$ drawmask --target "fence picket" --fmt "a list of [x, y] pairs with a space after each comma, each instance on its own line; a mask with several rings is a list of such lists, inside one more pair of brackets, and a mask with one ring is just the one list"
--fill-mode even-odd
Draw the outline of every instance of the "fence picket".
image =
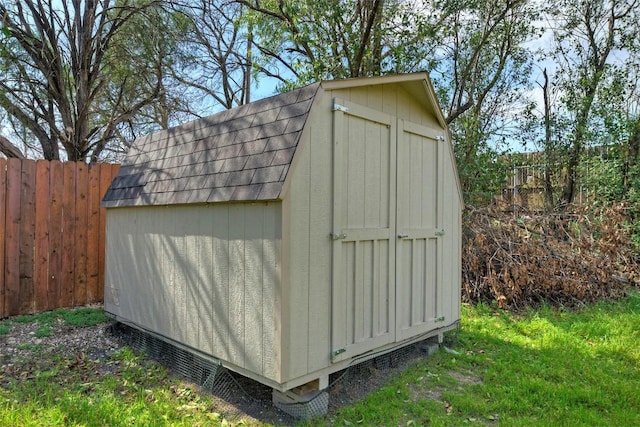
[[7, 191], [5, 204], [6, 208], [5, 235], [5, 284], [6, 288], [5, 297], [5, 310], [7, 316], [15, 315], [20, 313], [20, 279], [19, 275], [20, 265], [20, 230], [21, 162], [19, 159], [8, 159], [7, 164]]
[[76, 173], [75, 216], [73, 219], [75, 226], [75, 252], [74, 256], [75, 264], [74, 269], [75, 275], [74, 298], [74, 305], [83, 305], [87, 303], [86, 277], [87, 277], [86, 267], [87, 261], [87, 223], [88, 219], [87, 214], [88, 174], [87, 165], [83, 163], [78, 163]]
[[35, 231], [35, 204], [36, 162], [21, 162], [20, 210], [19, 227], [20, 236], [19, 251], [19, 283], [20, 305], [19, 311], [22, 313], [30, 313], [35, 311], [34, 286], [34, 253]]
[[50, 222], [49, 214], [51, 206], [50, 187], [50, 162], [41, 160], [36, 162], [36, 196], [35, 203], [36, 221], [35, 225], [34, 286], [35, 311], [43, 311], [48, 309], [49, 260], [50, 248], [49, 244]]
[[62, 225], [63, 205], [63, 190], [64, 186], [63, 175], [63, 163], [56, 161], [50, 161], [50, 196], [51, 204], [49, 216], [50, 220], [49, 239], [50, 252], [49, 253], [48, 298], [47, 309], [53, 309], [60, 305], [60, 287], [62, 272], [62, 239], [63, 229]]
[[74, 302], [75, 266], [74, 258], [75, 252], [75, 233], [76, 227], [75, 222], [76, 172], [77, 169], [75, 163], [67, 163], [63, 169], [63, 178], [64, 186], [63, 190], [62, 245], [62, 254], [61, 287], [60, 304], [64, 307], [68, 307], [73, 306]]
[[104, 165], [94, 165], [89, 169], [88, 186], [88, 201], [87, 224], [87, 260], [86, 267], [87, 271], [86, 280], [86, 297], [88, 302], [96, 302], [100, 300], [102, 296], [98, 294], [98, 262], [100, 239], [100, 224], [99, 220], [100, 212], [100, 203], [102, 194], [100, 190], [100, 172], [104, 167]]

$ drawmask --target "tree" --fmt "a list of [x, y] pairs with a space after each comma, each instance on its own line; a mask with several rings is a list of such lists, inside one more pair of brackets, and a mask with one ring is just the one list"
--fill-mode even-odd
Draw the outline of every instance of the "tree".
[[638, 0], [613, 0], [576, 2], [568, 0], [555, 0], [549, 10], [548, 20], [553, 31], [555, 44], [552, 56], [557, 65], [556, 78], [563, 95], [562, 102], [565, 110], [573, 122], [572, 128], [566, 137], [568, 158], [566, 164], [566, 175], [560, 202], [565, 205], [573, 201], [576, 191], [577, 170], [585, 147], [589, 142], [591, 121], [595, 104], [606, 105], [607, 99], [598, 99], [598, 90], [601, 84], [616, 67], [611, 61], [611, 53], [617, 50], [624, 50], [637, 35]]
[[7, 158], [25, 158], [25, 157], [18, 147], [12, 144], [10, 140], [0, 135], [0, 152], [4, 154]]
[[531, 23], [538, 14], [525, 0], [499, 0], [483, 1], [433, 0], [427, 4], [440, 13], [431, 17], [432, 38], [425, 41], [433, 46], [430, 50], [436, 54], [430, 62], [431, 72], [447, 121], [452, 131], [461, 183], [468, 202], [483, 202], [503, 187], [506, 169], [499, 157], [505, 149], [504, 142], [513, 139], [518, 132], [518, 112], [527, 109], [527, 100], [524, 94], [530, 84], [532, 56], [523, 46], [535, 34]]
[[[109, 77], [101, 97], [96, 100], [96, 106], [101, 106], [99, 120], [105, 122], [110, 122], [113, 116], [122, 115], [122, 121], [116, 127], [113, 141], [107, 146], [106, 151], [115, 153], [116, 158], [138, 136], [181, 123], [197, 115], [197, 99], [189, 93], [185, 85], [174, 77], [174, 70], [181, 66], [180, 60], [184, 47], [183, 39], [189, 30], [184, 19], [167, 4], [162, 2], [147, 4], [140, 12], [133, 15], [126, 24], [112, 37], [111, 46], [105, 54], [105, 75]], [[152, 100], [135, 111], [127, 112], [127, 108], [141, 98]]]
[[425, 54], [423, 50], [426, 45], [422, 43], [428, 29], [424, 14], [417, 9], [416, 3], [378, 0], [318, 0], [313, 2], [286, 0], [236, 0], [251, 10], [248, 19], [254, 31], [255, 61], [254, 66], [261, 74], [281, 80], [283, 89], [307, 84], [318, 80], [357, 77], [423, 70]]
[[[97, 160], [116, 134], [117, 128], [143, 108], [157, 99], [161, 89], [161, 79], [153, 71], [135, 75], [119, 75], [120, 87], [113, 87], [113, 72], [120, 65], [111, 61], [118, 59], [131, 61], [124, 51], [120, 55], [108, 54], [115, 46], [116, 37], [133, 17], [149, 8], [154, 3], [129, 0], [114, 2], [110, 0], [77, 0], [69, 2], [54, 2], [42, 0], [22, 0], [0, 4], [0, 16], [2, 20], [2, 37], [0, 41], [0, 64], [6, 76], [0, 83], [0, 106], [22, 130], [38, 141], [45, 159], [61, 159], [60, 147], [68, 160]], [[128, 86], [133, 78], [142, 79], [146, 87], [153, 87], [150, 92], [130, 93]], [[141, 38], [127, 41], [133, 45], [140, 42]], [[161, 67], [160, 63], [154, 62], [153, 67]]]
[[172, 8], [175, 13], [173, 18], [184, 26], [179, 42], [180, 46], [177, 52], [177, 58], [172, 75], [181, 85], [183, 90], [191, 91], [191, 98], [199, 99], [200, 111], [190, 111], [201, 115], [205, 111], [221, 107], [228, 109], [250, 102], [251, 75], [252, 69], [251, 51], [252, 47], [251, 30], [245, 19], [245, 9], [242, 5], [226, 0], [200, 0], [186, 2], [176, 1], [172, 2]]
[[544, 124], [544, 131], [543, 150], [545, 158], [544, 169], [544, 193], [545, 207], [548, 211], [555, 206], [555, 200], [553, 188], [553, 175], [552, 160], [554, 155], [551, 114], [550, 86], [550, 82], [546, 67], [543, 71], [544, 83], [540, 86], [543, 92]]

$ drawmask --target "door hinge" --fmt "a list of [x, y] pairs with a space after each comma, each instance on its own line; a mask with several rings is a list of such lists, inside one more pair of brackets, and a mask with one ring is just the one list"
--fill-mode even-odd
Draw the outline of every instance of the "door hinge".
[[436, 317], [434, 320], [435, 323], [443, 322], [445, 321], [445, 317], [443, 316], [439, 317]]
[[439, 229], [435, 231], [435, 235], [438, 236], [444, 236], [445, 234], [445, 230], [443, 229]]
[[338, 111], [345, 112], [345, 113], [349, 111], [349, 108], [345, 106], [341, 105], [337, 103], [334, 103], [332, 109], [332, 111]]
[[438, 140], [443, 141], [445, 140], [445, 137], [442, 135], [438, 135], [437, 138]]
[[346, 239], [347, 236], [346, 233], [339, 233], [341, 234], [334, 233], [330, 233], [330, 236], [332, 240], [339, 240]]

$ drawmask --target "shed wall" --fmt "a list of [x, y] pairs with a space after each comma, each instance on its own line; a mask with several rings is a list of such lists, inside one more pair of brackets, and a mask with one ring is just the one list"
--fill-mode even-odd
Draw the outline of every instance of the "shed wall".
[[[341, 98], [438, 131], [442, 135], [446, 134], [437, 118], [400, 85], [380, 85], [328, 91], [319, 90], [303, 133], [283, 193], [283, 364], [283, 379], [289, 380], [325, 370], [331, 366], [332, 258], [332, 241], [329, 235], [332, 231], [333, 199], [332, 189], [333, 147], [332, 137], [333, 119], [332, 107], [334, 98]], [[460, 266], [459, 255], [460, 224], [459, 220], [460, 198], [455, 173], [455, 165], [450, 150], [446, 149], [441, 159], [444, 172], [444, 226], [448, 231], [443, 244], [444, 259], [442, 277], [444, 288], [443, 295], [446, 325], [450, 325], [459, 319]]]
[[444, 224], [445, 230], [450, 230], [451, 236], [443, 241], [443, 270], [446, 285], [443, 289], [443, 308], [446, 310], [444, 314], [445, 318], [460, 320], [461, 314], [462, 254], [462, 203], [458, 188], [457, 170], [455, 166], [455, 159], [450, 155], [445, 155], [444, 182], [445, 186], [444, 197]]
[[275, 381], [280, 382], [279, 306], [281, 263], [281, 203], [262, 203], [190, 205], [109, 209], [107, 213], [107, 231], [106, 254], [108, 266], [105, 281], [105, 310], [127, 321], [227, 362], [237, 367]]
[[283, 299], [283, 339], [286, 343], [283, 348], [283, 379], [293, 379], [325, 368], [329, 365], [331, 300], [331, 242], [329, 238], [332, 218], [332, 182], [331, 178], [332, 158], [332, 142], [331, 138], [332, 120], [331, 112], [332, 98], [320, 90], [316, 98], [300, 140], [284, 190], [283, 210], [283, 293], [287, 299]]
[[429, 111], [425, 109], [424, 105], [415, 98], [414, 94], [409, 93], [404, 87], [398, 84], [392, 85], [381, 85], [357, 87], [346, 89], [331, 90], [331, 97], [336, 97], [362, 105], [408, 121], [442, 131], [442, 127], [435, 116]]

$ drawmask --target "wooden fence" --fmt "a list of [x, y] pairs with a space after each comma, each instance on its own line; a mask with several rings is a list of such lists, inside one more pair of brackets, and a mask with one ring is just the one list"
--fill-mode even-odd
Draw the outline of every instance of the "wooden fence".
[[99, 207], [101, 199], [118, 169], [119, 165], [105, 164], [88, 165], [83, 163], [38, 160], [0, 159], [0, 318], [21, 314], [35, 313], [61, 307], [70, 307], [103, 301], [105, 210]]

